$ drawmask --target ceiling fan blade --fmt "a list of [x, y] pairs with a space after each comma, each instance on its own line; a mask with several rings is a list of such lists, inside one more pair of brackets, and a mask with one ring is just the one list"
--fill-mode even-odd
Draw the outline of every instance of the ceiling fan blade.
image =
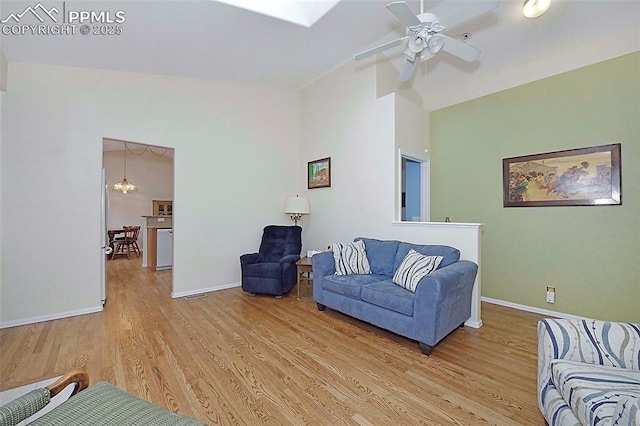
[[480, 50], [472, 46], [466, 44], [449, 36], [443, 34], [439, 34], [444, 38], [444, 44], [442, 48], [445, 51], [468, 62], [472, 62], [478, 59], [481, 52]]
[[407, 59], [406, 59], [404, 68], [403, 69], [400, 78], [400, 82], [406, 82], [410, 80], [413, 74], [416, 67], [416, 64], [418, 61]]
[[463, 3], [451, 0], [447, 0], [440, 4], [429, 10], [429, 13], [437, 14], [440, 24], [447, 29], [452, 28], [498, 7], [498, 0], [480, 0], [468, 1]]
[[421, 22], [406, 2], [402, 1], [397, 1], [399, 2], [394, 2], [386, 6], [390, 12], [394, 14], [405, 26], [410, 27], [421, 25]]
[[360, 60], [394, 47], [399, 46], [407, 42], [411, 38], [408, 36], [401, 38], [381, 45], [363, 52], [359, 53], [355, 56], [355, 60]]

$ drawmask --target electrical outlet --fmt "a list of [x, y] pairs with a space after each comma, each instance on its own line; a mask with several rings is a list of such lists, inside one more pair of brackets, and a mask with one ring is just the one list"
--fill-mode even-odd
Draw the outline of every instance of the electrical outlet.
[[551, 304], [555, 303], [555, 287], [553, 286], [547, 286], [546, 297], [546, 302]]

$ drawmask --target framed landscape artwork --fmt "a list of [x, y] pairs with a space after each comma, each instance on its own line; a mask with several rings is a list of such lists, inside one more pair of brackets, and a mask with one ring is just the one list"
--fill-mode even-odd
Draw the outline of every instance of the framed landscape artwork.
[[569, 206], [592, 205], [618, 205], [622, 204], [621, 181], [621, 144], [614, 144], [509, 158], [503, 159], [503, 207]]
[[308, 162], [308, 189], [327, 187], [331, 187], [331, 158], [327, 157], [319, 160]]

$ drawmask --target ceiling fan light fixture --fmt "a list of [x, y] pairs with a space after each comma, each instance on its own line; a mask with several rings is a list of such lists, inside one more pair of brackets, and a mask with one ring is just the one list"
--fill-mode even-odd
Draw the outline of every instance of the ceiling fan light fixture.
[[523, 15], [529, 19], [533, 19], [539, 17], [545, 13], [549, 8], [552, 0], [525, 0], [522, 11]]
[[444, 45], [444, 37], [437, 35], [433, 35], [429, 37], [427, 41], [427, 45], [431, 53], [434, 54], [440, 51]]
[[438, 17], [435, 13], [422, 13], [419, 15], [419, 19], [424, 23], [428, 25], [439, 22], [438, 21]]
[[420, 52], [424, 49], [425, 45], [425, 41], [422, 35], [418, 34], [410, 39], [408, 45], [409, 50], [415, 54], [419, 53]]

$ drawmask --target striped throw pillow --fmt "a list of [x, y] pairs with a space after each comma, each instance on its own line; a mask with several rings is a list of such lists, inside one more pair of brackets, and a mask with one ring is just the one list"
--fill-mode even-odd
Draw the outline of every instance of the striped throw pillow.
[[336, 243], [332, 243], [332, 249], [335, 265], [336, 275], [365, 274], [370, 274], [371, 272], [369, 263], [366, 254], [364, 242], [360, 240], [355, 242], [346, 244]]
[[393, 276], [393, 282], [398, 285], [412, 292], [415, 292], [419, 282], [422, 278], [437, 269], [443, 258], [442, 256], [425, 256], [412, 249], [411, 249], [405, 257]]

